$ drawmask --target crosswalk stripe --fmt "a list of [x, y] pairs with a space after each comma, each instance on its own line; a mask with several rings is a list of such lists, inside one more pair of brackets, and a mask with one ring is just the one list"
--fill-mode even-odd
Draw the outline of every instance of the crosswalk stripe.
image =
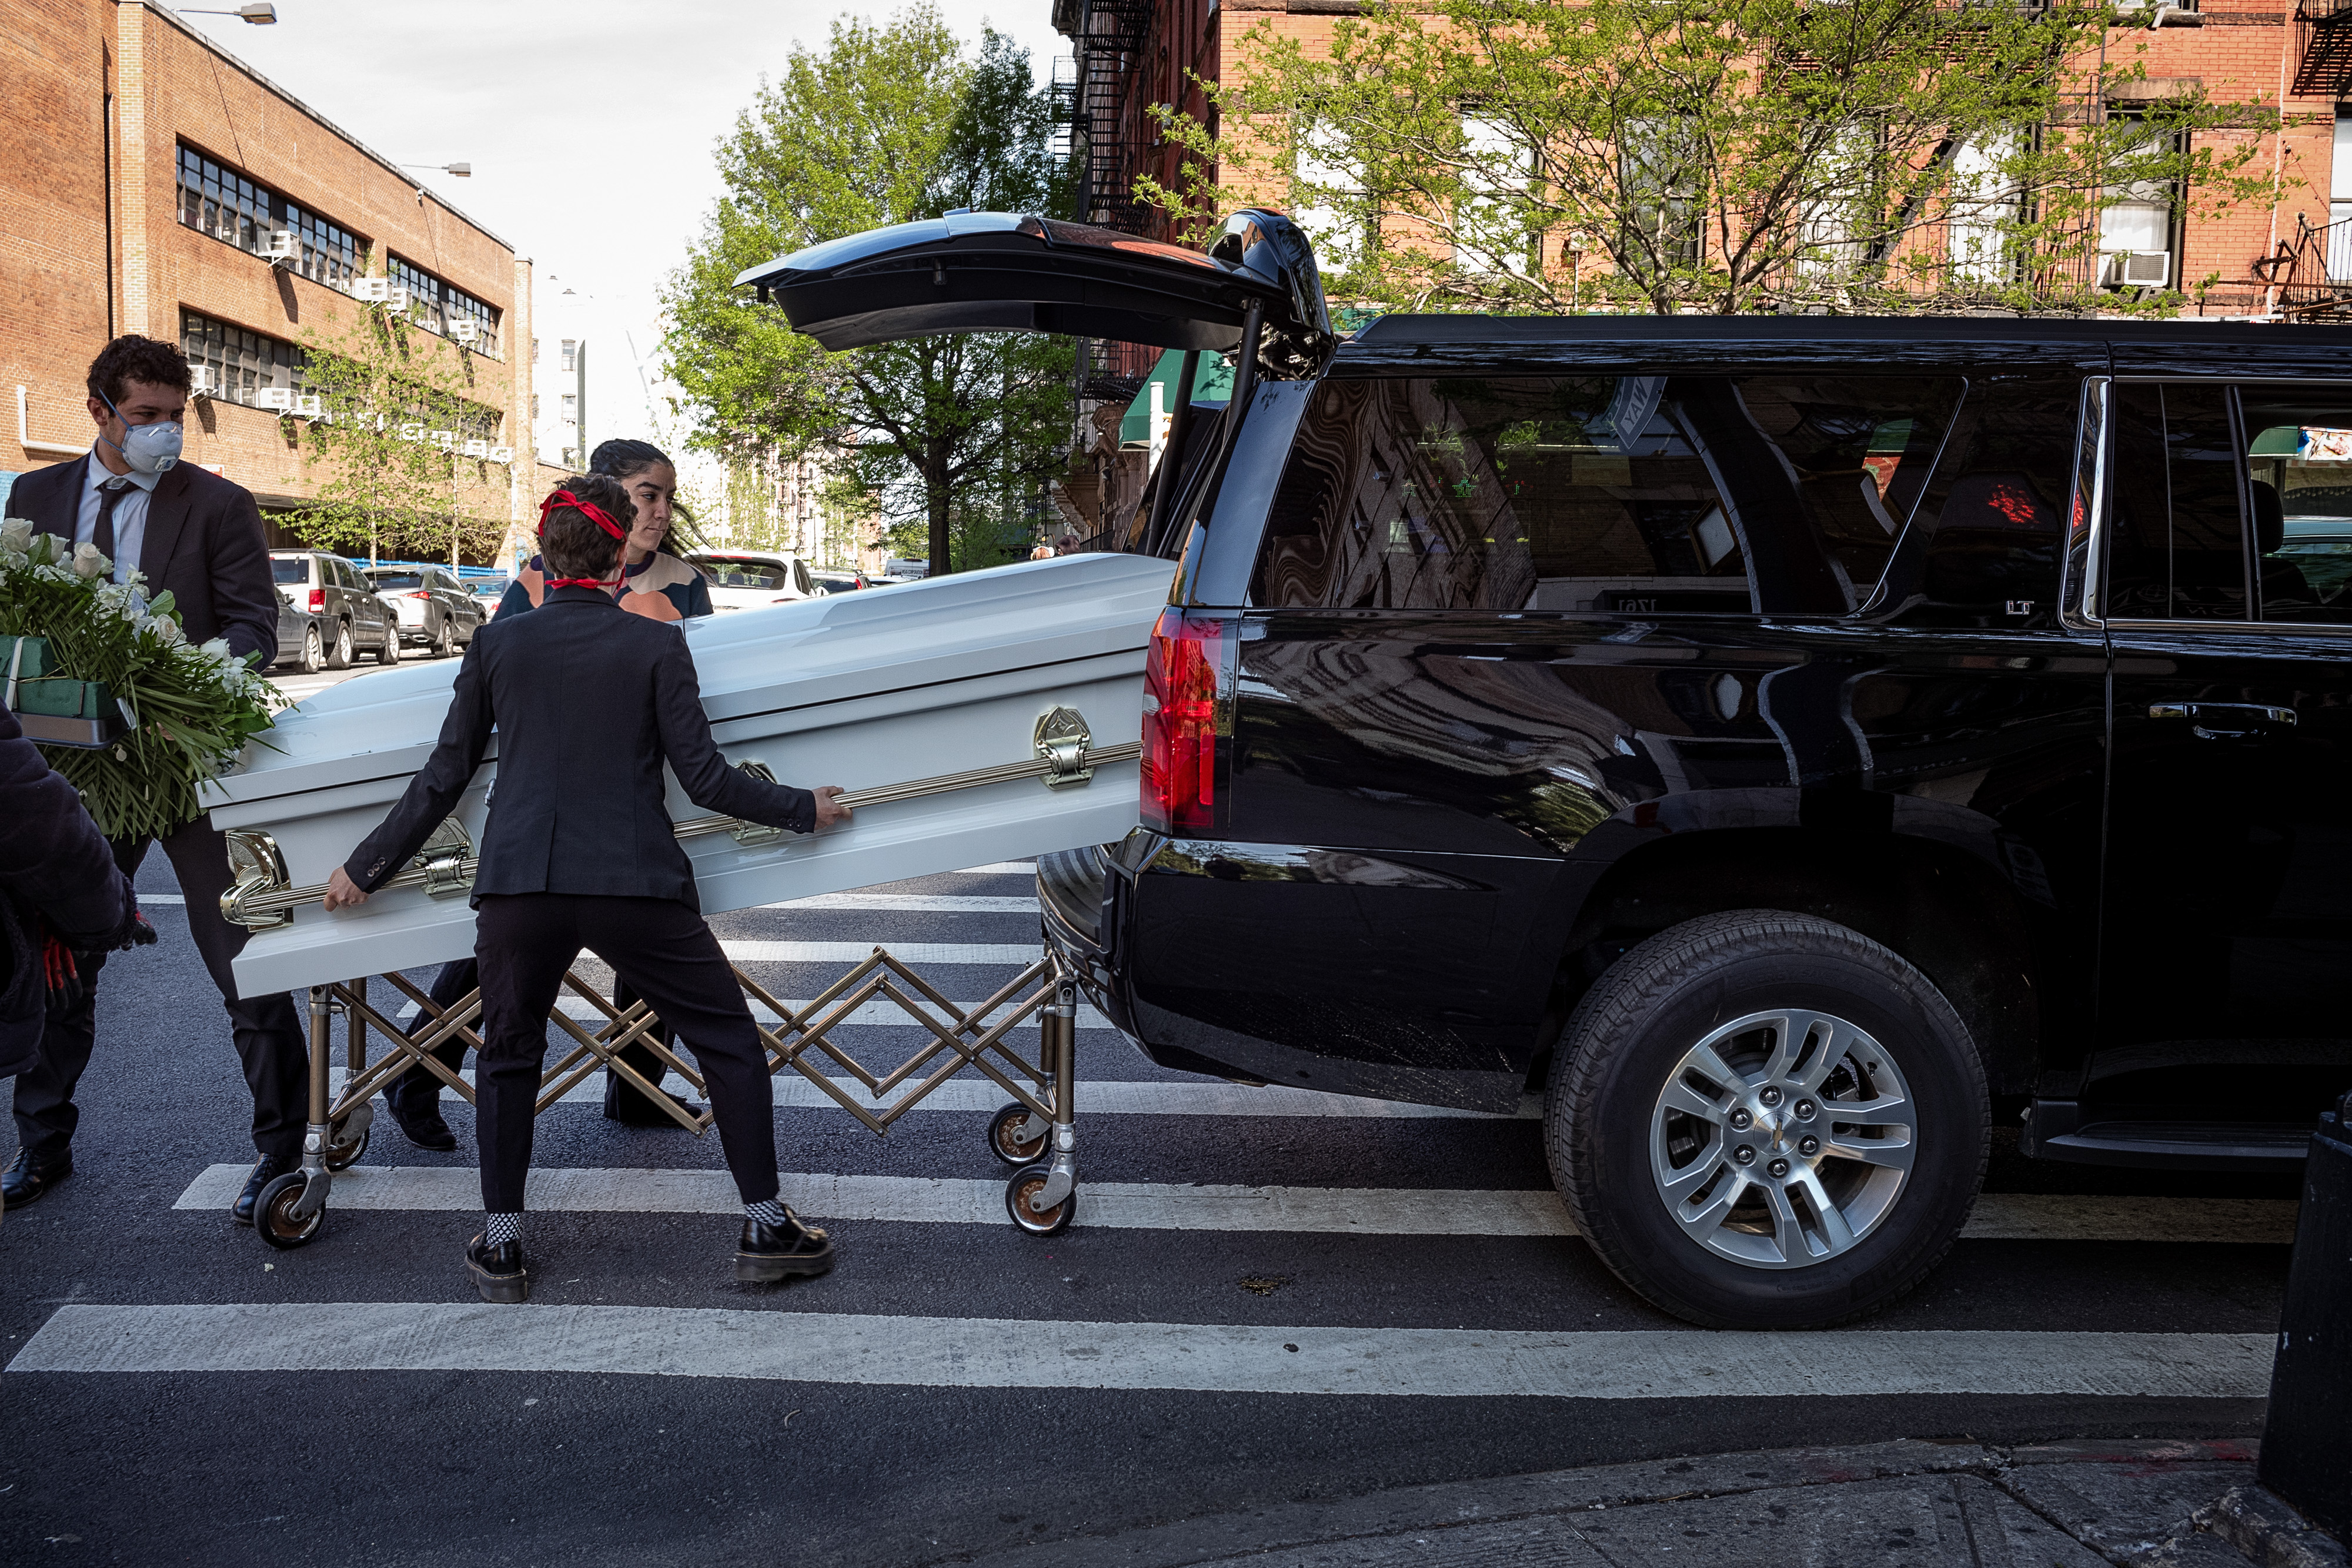
[[[1079, 1117], [1106, 1114], [1378, 1119], [1540, 1119], [1540, 1103], [1533, 1096], [1523, 1097], [1519, 1110], [1508, 1115], [1276, 1087], [1259, 1089], [1220, 1083], [1080, 1080], [1075, 1100]], [[1011, 1098], [992, 1082], [975, 1076], [949, 1080], [916, 1105], [915, 1110], [990, 1115]], [[780, 1107], [833, 1109], [839, 1103], [795, 1071], [774, 1078], [774, 1103]], [[597, 1075], [566, 1092], [558, 1104], [602, 1102], [602, 1077]], [[860, 1103], [874, 1104], [861, 1082], [845, 1076], [829, 1080]], [[674, 1072], [663, 1083], [672, 1092], [689, 1096], [697, 1091]], [[339, 1095], [347, 1076], [344, 1068], [331, 1068], [331, 1092]], [[469, 1083], [475, 1081], [471, 1068], [460, 1073]]]
[[[866, 942], [726, 940], [719, 945], [729, 960], [740, 964], [855, 964], [869, 956], [877, 944]], [[894, 943], [887, 945], [891, 954], [917, 970], [931, 966], [996, 965], [1024, 967], [1040, 958], [1042, 948], [1037, 941], [1002, 944]]]
[[[1576, 1230], [1559, 1197], [1548, 1189], [1342, 1188], [1085, 1182], [1075, 1224], [1090, 1228], [1239, 1232], [1567, 1237]], [[2288, 1200], [2070, 1197], [1993, 1194], [1981, 1196], [1963, 1234], [1969, 1239], [2039, 1239], [2286, 1244], [2292, 1239], [2295, 1206]], [[786, 1173], [780, 1177], [785, 1200], [813, 1217], [835, 1220], [1005, 1225], [1003, 1180]], [[527, 1178], [526, 1203], [533, 1211], [737, 1214], [740, 1207], [731, 1178], [722, 1171], [657, 1168], [534, 1168]], [[336, 1208], [403, 1211], [471, 1211], [481, 1206], [478, 1172], [464, 1166], [356, 1166], [336, 1176], [330, 1202]], [[243, 1165], [214, 1165], [195, 1177], [173, 1207], [184, 1210], [213, 1210], [233, 1203], [249, 1172]]]
[[1038, 908], [1036, 898], [971, 895], [933, 895], [835, 893], [753, 906], [764, 910], [824, 911], [856, 911], [887, 913], [984, 914], [1036, 915]]
[[1838, 1331], [1804, 1334], [1691, 1331], [1547, 1332], [1040, 1321], [657, 1307], [344, 1302], [167, 1306], [67, 1304], [51, 1316], [7, 1365], [9, 1374], [423, 1371], [630, 1374], [906, 1386], [1114, 1389], [1288, 1395], [1627, 1399], [1996, 1394], [2253, 1399], [2268, 1390], [2273, 1335], [1996, 1331]]
[[1033, 874], [1036, 867], [1033, 862], [1014, 861], [991, 863], [963, 869], [959, 874]]

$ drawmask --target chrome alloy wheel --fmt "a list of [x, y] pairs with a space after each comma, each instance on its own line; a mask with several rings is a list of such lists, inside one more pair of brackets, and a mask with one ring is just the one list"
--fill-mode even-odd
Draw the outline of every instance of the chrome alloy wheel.
[[1790, 1009], [1747, 1015], [1712, 1030], [1680, 1059], [1658, 1097], [1651, 1122], [1651, 1166], [1660, 1198], [1686, 1236], [1721, 1256], [1754, 1269], [1792, 1269], [1821, 1262], [1853, 1249], [1886, 1218], [1908, 1178], [1916, 1154], [1916, 1109], [1894, 1056], [1857, 1026], [1825, 1012]]

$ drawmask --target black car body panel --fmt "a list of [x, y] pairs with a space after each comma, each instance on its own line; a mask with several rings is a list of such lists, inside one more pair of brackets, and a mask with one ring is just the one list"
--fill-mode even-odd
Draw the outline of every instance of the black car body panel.
[[[1040, 862], [1045, 930], [1107, 1015], [1165, 1065], [1250, 1080], [1499, 1111], [1544, 1081], [1549, 1050], [1583, 990], [1635, 943], [1704, 915], [1759, 907], [1822, 916], [1890, 947], [1931, 980], [1968, 1023], [1993, 1092], [2026, 1110], [2029, 1153], [2126, 1164], [2258, 1166], [2297, 1157], [2315, 1113], [2352, 1081], [2352, 1026], [2336, 994], [2352, 958], [2352, 599], [2332, 551], [2352, 498], [2352, 329], [2193, 323], [1917, 319], [1387, 317], [1340, 345], [1328, 365], [1240, 386], [1164, 534], [1181, 551], [1167, 636], [1214, 661], [1213, 825], [1140, 828], [1124, 842]], [[1175, 340], [1139, 320], [1135, 341]]]

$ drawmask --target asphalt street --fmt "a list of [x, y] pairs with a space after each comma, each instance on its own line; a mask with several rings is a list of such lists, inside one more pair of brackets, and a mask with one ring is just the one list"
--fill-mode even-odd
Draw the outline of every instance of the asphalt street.
[[[732, 1204], [715, 1139], [609, 1124], [588, 1094], [551, 1108], [538, 1126], [530, 1306], [482, 1308], [458, 1256], [476, 1228], [471, 1111], [445, 1095], [457, 1154], [415, 1150], [385, 1116], [310, 1248], [273, 1252], [225, 1213], [250, 1156], [247, 1095], [160, 855], [142, 875], [163, 943], [109, 965], [73, 1177], [0, 1230], [0, 1562], [72, 1563], [919, 1563], [1372, 1490], [1681, 1455], [1908, 1438], [2224, 1437], [2255, 1433], [2286, 1265], [2291, 1183], [2068, 1168], [2023, 1162], [2003, 1133], [1977, 1224], [1921, 1291], [1864, 1327], [1817, 1335], [1704, 1335], [1644, 1306], [1591, 1258], [1549, 1196], [1538, 1124], [1251, 1090], [1158, 1069], [1091, 1014], [1080, 1019], [1078, 1224], [1055, 1239], [1016, 1232], [982, 1136], [993, 1088], [960, 1082], [878, 1139], [787, 1075], [775, 1113], [786, 1198], [834, 1229], [842, 1261], [830, 1278], [772, 1289], [731, 1282]], [[1028, 872], [1008, 864], [715, 918], [718, 933], [777, 998], [809, 998], [872, 943], [908, 952], [950, 998], [974, 1001], [1013, 977], [1037, 937]], [[896, 1063], [926, 1036], [871, 1008], [836, 1037], [867, 1064]]]

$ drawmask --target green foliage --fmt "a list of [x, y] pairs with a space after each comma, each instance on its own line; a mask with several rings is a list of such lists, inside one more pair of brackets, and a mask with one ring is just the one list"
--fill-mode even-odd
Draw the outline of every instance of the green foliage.
[[113, 745], [100, 748], [42, 746], [43, 754], [78, 789], [101, 831], [113, 838], [164, 835], [199, 815], [198, 789], [238, 758], [247, 741], [272, 727], [272, 709], [283, 699], [219, 639], [196, 647], [188, 643], [168, 591], [147, 602], [136, 580], [120, 586], [110, 580], [112, 562], [91, 547], [34, 532], [29, 522], [11, 520], [0, 531], [0, 635], [45, 638], [62, 678], [104, 685], [130, 727]]
[[376, 553], [398, 559], [484, 559], [496, 549], [506, 528], [508, 465], [463, 456], [457, 449], [467, 440], [497, 440], [499, 414], [473, 395], [477, 357], [425, 330], [405, 315], [355, 302], [327, 328], [305, 333], [308, 388], [322, 398], [325, 417], [310, 420], [302, 436], [305, 467], [319, 482], [315, 499], [294, 520], [303, 538], [317, 547], [363, 557]]
[[1069, 410], [1071, 348], [1064, 341], [1013, 333], [943, 336], [829, 354], [732, 286], [741, 270], [814, 244], [878, 226], [937, 216], [948, 210], [1057, 211], [1066, 176], [1046, 150], [1051, 124], [1046, 95], [1033, 86], [1025, 50], [991, 30], [969, 55], [933, 7], [920, 3], [886, 24], [839, 18], [823, 52], [796, 49], [780, 79], [762, 88], [719, 152], [726, 193], [666, 295], [669, 369], [698, 426], [692, 444], [742, 462], [828, 451], [856, 497], [842, 502], [845, 515], [877, 517], [896, 549], [918, 540], [939, 572], [1013, 558], [1001, 525], [1058, 461]]
[[1139, 193], [1199, 229], [1244, 196], [1278, 190], [1315, 234], [1335, 296], [1394, 308], [1559, 311], [1590, 306], [1662, 312], [1959, 306], [2178, 308], [2180, 295], [2100, 293], [2092, 272], [2102, 209], [2120, 198], [2147, 199], [2179, 214], [2269, 193], [2257, 131], [2275, 124], [2275, 110], [2216, 105], [2200, 93], [2152, 99], [2125, 114], [2102, 108], [2146, 78], [2132, 33], [2101, 48], [2109, 7], [2079, 0], [1958, 5], [1940, 0], [1652, 0], [1625, 4], [1514, 0], [1368, 0], [1362, 18], [1339, 21], [1326, 56], [1258, 28], [1245, 55], [1254, 66], [1210, 91], [1223, 131], [1163, 110], [1160, 118], [1185, 151], [1178, 186], [1139, 182]]

